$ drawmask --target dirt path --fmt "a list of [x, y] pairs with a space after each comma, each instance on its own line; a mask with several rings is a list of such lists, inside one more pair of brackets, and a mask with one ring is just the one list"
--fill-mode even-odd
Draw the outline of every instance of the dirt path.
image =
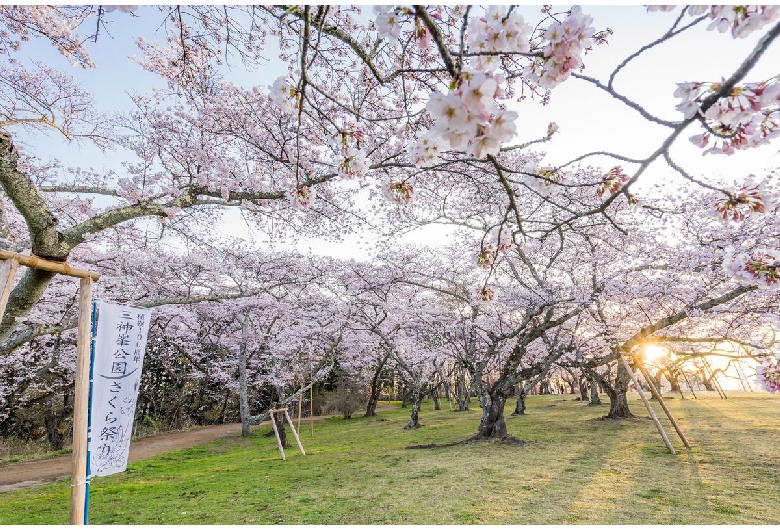
[[[213, 440], [240, 435], [241, 431], [241, 423], [209, 426], [187, 431], [163, 434], [131, 442], [129, 457], [130, 462], [146, 459], [163, 453], [192, 447], [205, 444]], [[72, 463], [71, 454], [40, 460], [0, 465], [0, 493], [31, 487], [70, 476]], [[379, 405], [377, 411], [392, 409], [391, 405]], [[315, 416], [313, 420], [322, 420], [325, 416]], [[268, 425], [267, 421], [260, 425]], [[302, 421], [308, 421], [307, 417]]]
[[[216, 439], [231, 436], [240, 436], [241, 430], [241, 423], [210, 426], [187, 431], [163, 434], [131, 442], [129, 458], [130, 462], [149, 458], [165, 452], [178, 450], [204, 444]], [[9, 464], [0, 466], [0, 493], [34, 486], [69, 476], [71, 472], [72, 460], [72, 455], [65, 455], [41, 460]]]

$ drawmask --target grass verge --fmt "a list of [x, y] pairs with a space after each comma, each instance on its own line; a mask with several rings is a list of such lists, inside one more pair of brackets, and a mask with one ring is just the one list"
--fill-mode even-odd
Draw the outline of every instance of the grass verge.
[[[444, 444], [463, 440], [476, 431], [480, 411], [460, 412], [422, 410], [423, 429], [404, 431], [409, 409], [383, 412], [379, 418], [331, 419], [315, 424], [314, 438], [302, 425], [302, 441], [308, 455], [302, 456], [294, 445], [287, 452], [287, 461], [280, 460], [274, 439], [263, 436], [269, 428], [258, 428], [248, 440], [237, 437], [131, 464], [124, 473], [92, 480], [90, 524], [682, 524], [780, 524], [777, 443], [780, 432], [780, 396], [731, 392], [727, 401], [705, 391], [698, 400], [674, 398], [667, 403], [694, 448], [689, 453], [676, 438], [677, 456], [669, 455], [635, 394], [629, 400], [637, 419], [621, 421], [602, 420], [606, 407], [585, 407], [568, 396], [529, 396], [527, 415], [508, 418], [509, 433], [526, 441], [523, 447], [479, 442], [417, 451], [404, 448], [411, 445]], [[68, 519], [68, 480], [0, 495], [0, 524], [65, 524]], [[676, 434], [662, 418], [670, 438]]]

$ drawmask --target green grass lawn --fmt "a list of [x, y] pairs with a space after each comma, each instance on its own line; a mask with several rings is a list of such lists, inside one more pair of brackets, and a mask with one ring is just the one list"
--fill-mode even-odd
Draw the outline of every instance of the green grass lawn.
[[[249, 439], [233, 438], [131, 464], [124, 473], [92, 480], [90, 524], [693, 524], [780, 524], [780, 396], [730, 391], [728, 400], [720, 400], [715, 393], [701, 392], [698, 400], [676, 398], [667, 402], [694, 449], [688, 453], [656, 404], [656, 410], [679, 454], [669, 455], [636, 394], [630, 395], [630, 404], [638, 419], [621, 421], [601, 420], [608, 407], [584, 407], [569, 396], [529, 396], [526, 416], [508, 418], [509, 432], [527, 442], [523, 447], [480, 442], [436, 449], [407, 450], [409, 444], [447, 443], [462, 440], [477, 431], [479, 408], [468, 412], [435, 411], [426, 403], [420, 416], [424, 427], [415, 431], [402, 430], [408, 419], [408, 408], [383, 412], [378, 419], [331, 419], [315, 424], [314, 438], [302, 424], [305, 457], [294, 446], [286, 451], [288, 461], [280, 461], [275, 439], [263, 436], [270, 428], [258, 428]], [[69, 480], [0, 495], [0, 524], [67, 524]]]

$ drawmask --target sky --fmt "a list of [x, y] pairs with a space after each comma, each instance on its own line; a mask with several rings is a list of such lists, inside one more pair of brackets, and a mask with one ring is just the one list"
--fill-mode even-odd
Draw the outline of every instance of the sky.
[[[643, 157], [654, 150], [667, 132], [663, 127], [647, 122], [635, 112], [589, 84], [578, 80], [569, 80], [553, 90], [550, 104], [543, 106], [533, 100], [512, 105], [519, 114], [517, 144], [544, 136], [548, 122], [555, 121], [561, 129], [552, 140], [541, 147], [547, 154], [545, 161], [553, 165], [592, 150], [608, 150], [630, 156]], [[676, 120], [683, 117], [674, 107], [677, 101], [672, 95], [679, 81], [714, 81], [731, 74], [755, 44], [760, 34], [736, 41], [729, 35], [697, 28], [689, 35], [683, 35], [641, 56], [618, 76], [615, 86], [621, 92], [642, 104], [645, 109], [665, 119]], [[159, 27], [160, 16], [153, 8], [143, 7], [137, 10], [138, 17], [117, 13], [112, 14], [112, 23], [89, 50], [98, 66], [95, 70], [70, 69], [70, 73], [94, 95], [97, 109], [108, 113], [132, 109], [129, 97], [131, 93], [143, 93], [164, 84], [158, 77], [145, 71], [129, 58], [138, 53], [133, 39], [142, 33], [147, 40], [164, 39], [164, 30]], [[644, 7], [585, 6], [582, 11], [593, 16], [596, 30], [611, 28], [614, 32], [607, 45], [596, 47], [585, 58], [585, 74], [604, 80], [618, 63], [630, 53], [661, 35], [674, 21], [677, 13], [645, 13]], [[751, 173], [761, 175], [780, 163], [777, 145], [731, 155], [705, 155], [685, 139], [699, 131], [696, 126], [687, 130], [672, 150], [675, 159], [695, 176], [727, 182]], [[33, 136], [18, 134], [28, 151], [43, 159], [58, 158], [67, 165], [100, 168], [117, 168], [119, 163], [132, 155], [121, 151], [103, 153], [89, 144], [74, 145], [55, 133]], [[287, 71], [279, 62], [270, 61], [262, 71], [246, 72], [240, 67], [228, 72], [228, 79], [245, 86], [267, 86]], [[655, 182], [674, 187], [676, 177], [662, 161], [651, 166], [634, 191], [640, 197]], [[65, 68], [68, 62], [47, 44], [34, 40], [23, 45], [21, 55]], [[356, 246], [357, 237], [349, 237], [344, 248], [313, 239], [302, 244], [316, 252], [360, 256], [365, 253]], [[780, 44], [775, 43], [758, 66], [748, 77], [749, 81], [763, 80], [779, 73], [771, 69], [780, 63]], [[225, 228], [233, 234], [238, 231], [262, 241], [268, 238], [248, 228], [235, 210], [225, 216]], [[447, 237], [442, 229], [428, 228], [409, 236], [415, 242], [435, 242]], [[539, 20], [538, 7], [524, 6], [520, 10], [531, 24]], [[616, 164], [611, 160], [603, 160], [606, 169]]]

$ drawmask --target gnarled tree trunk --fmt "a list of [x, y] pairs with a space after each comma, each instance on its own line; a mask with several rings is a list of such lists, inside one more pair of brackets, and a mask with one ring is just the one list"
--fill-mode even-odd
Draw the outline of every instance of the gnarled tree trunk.
[[474, 440], [489, 439], [495, 440], [507, 438], [507, 429], [504, 417], [504, 407], [506, 402], [507, 396], [498, 389], [489, 390], [485, 389], [480, 392], [480, 404], [482, 408], [482, 416], [477, 434], [470, 439]]
[[629, 408], [627, 400], [627, 395], [628, 385], [631, 380], [629, 375], [622, 363], [617, 363], [617, 372], [615, 382], [611, 388], [607, 388], [607, 393], [610, 399], [610, 409], [607, 417], [613, 419], [624, 419], [634, 417]]
[[414, 429], [422, 427], [419, 421], [419, 413], [422, 401], [423, 393], [418, 385], [414, 385], [411, 392], [411, 407], [410, 420], [405, 429]]

